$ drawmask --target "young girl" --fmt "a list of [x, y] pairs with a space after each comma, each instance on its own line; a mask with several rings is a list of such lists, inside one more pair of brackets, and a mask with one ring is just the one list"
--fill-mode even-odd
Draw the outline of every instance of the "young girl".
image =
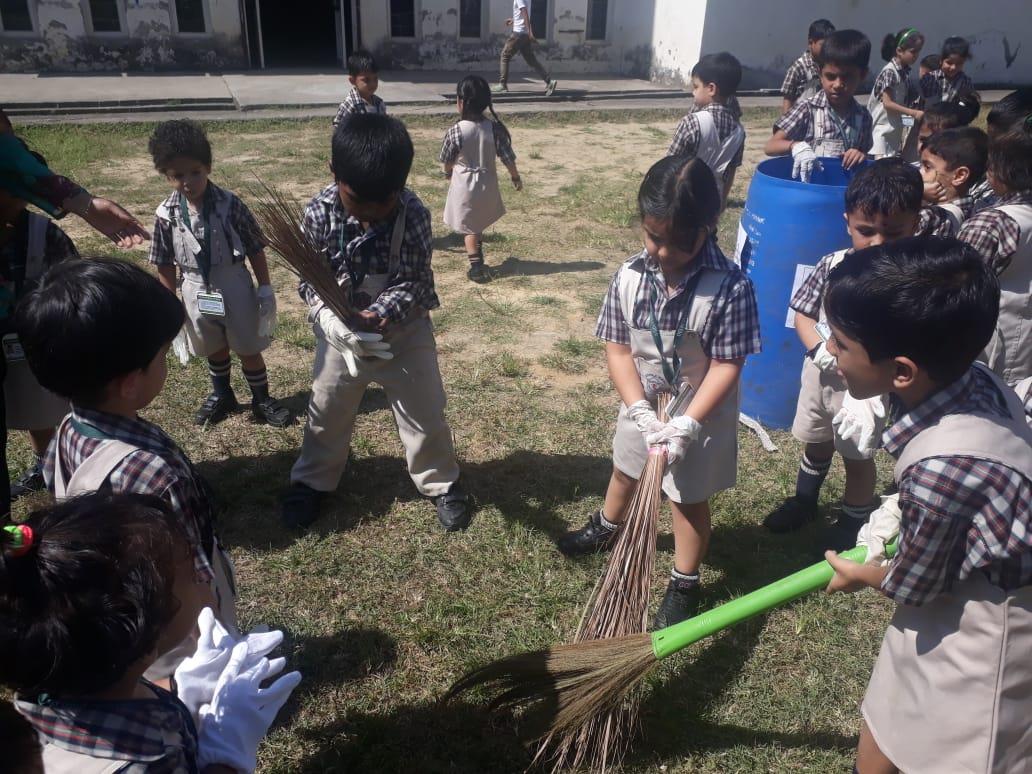
[[[881, 54], [888, 62], [877, 77], [868, 104], [874, 123], [874, 142], [871, 152], [876, 158], [903, 154], [909, 132], [922, 117], [922, 111], [916, 108], [920, 95], [919, 89], [911, 77], [911, 68], [917, 61], [924, 43], [924, 36], [913, 28], [905, 28], [898, 33], [887, 35], [883, 41]], [[918, 160], [916, 151], [910, 154], [908, 161]]]
[[926, 108], [937, 103], [955, 101], [959, 96], [973, 91], [974, 87], [970, 77], [963, 72], [966, 62], [971, 58], [970, 45], [965, 38], [955, 36], [946, 38], [943, 44], [938, 68], [922, 76], [920, 82], [921, 95]]
[[[451, 180], [444, 212], [444, 221], [453, 231], [463, 234], [470, 265], [467, 276], [476, 283], [487, 279], [482, 248], [482, 233], [506, 212], [498, 185], [495, 161], [496, 155], [508, 170], [516, 191], [522, 190], [522, 182], [516, 164], [516, 156], [512, 148], [510, 133], [495, 113], [488, 83], [480, 76], [470, 75], [458, 82], [456, 105], [461, 118], [446, 134], [440, 155], [446, 177]], [[484, 110], [489, 110], [493, 120], [485, 119]]]
[[[597, 323], [596, 335], [605, 341], [609, 373], [622, 401], [613, 446], [614, 469], [602, 509], [590, 517], [585, 527], [560, 539], [559, 549], [569, 556], [605, 549], [613, 541], [651, 449], [667, 453], [667, 470], [662, 484], [674, 514], [675, 561], [667, 591], [654, 621], [657, 629], [693, 616], [698, 605], [699, 572], [711, 534], [709, 497], [736, 484], [737, 452], [738, 383], [745, 357], [761, 350], [757, 307], [752, 283], [718, 248], [715, 236], [722, 198], [713, 174], [703, 160], [672, 156], [655, 163], [646, 176], [637, 195], [644, 234], [644, 249], [621, 265], [612, 282]], [[674, 392], [682, 406], [668, 423], [660, 422], [655, 411], [657, 394]]]

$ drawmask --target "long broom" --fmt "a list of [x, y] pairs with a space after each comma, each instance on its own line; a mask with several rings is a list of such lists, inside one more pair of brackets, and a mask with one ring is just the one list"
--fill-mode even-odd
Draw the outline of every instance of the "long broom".
[[[823, 560], [793, 574], [675, 625], [656, 631], [558, 646], [499, 659], [467, 674], [454, 683], [445, 697], [445, 701], [475, 687], [485, 686], [495, 694], [488, 705], [490, 710], [525, 707], [548, 701], [554, 707], [548, 726], [538, 737], [543, 740], [562, 737], [576, 738], [584, 730], [623, 704], [628, 696], [660, 661], [709, 636], [826, 586], [834, 575], [832, 566]], [[867, 548], [861, 546], [842, 553], [843, 558], [858, 562], [865, 561]], [[895, 541], [886, 547], [886, 555], [891, 557], [897, 548]]]

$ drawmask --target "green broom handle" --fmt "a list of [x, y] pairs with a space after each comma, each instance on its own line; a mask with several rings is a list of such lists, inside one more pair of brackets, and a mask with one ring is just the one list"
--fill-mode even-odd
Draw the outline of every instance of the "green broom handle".
[[[677, 624], [657, 631], [652, 634], [653, 649], [657, 659], [662, 659], [704, 638], [826, 586], [834, 575], [834, 570], [827, 561], [823, 560], [795, 573]], [[839, 554], [842, 558], [857, 562], [864, 562], [867, 548], [859, 546]], [[894, 541], [886, 547], [886, 555], [890, 557], [895, 553], [896, 545]]]

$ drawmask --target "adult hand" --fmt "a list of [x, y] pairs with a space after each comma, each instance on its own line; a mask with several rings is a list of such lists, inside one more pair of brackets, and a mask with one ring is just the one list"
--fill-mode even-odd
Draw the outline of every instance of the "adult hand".
[[880, 446], [881, 434], [886, 424], [887, 414], [887, 401], [883, 395], [861, 400], [854, 398], [847, 392], [843, 399], [842, 407], [832, 420], [837, 436], [844, 440], [854, 442], [859, 452], [869, 459]]
[[843, 169], [851, 169], [866, 160], [867, 156], [864, 152], [854, 148], [846, 151], [843, 156], [841, 162]]
[[346, 369], [352, 378], [358, 377], [358, 360], [362, 358], [376, 358], [388, 360], [394, 356], [388, 343], [383, 341], [383, 336], [378, 333], [368, 333], [351, 331], [329, 308], [322, 308], [316, 318], [328, 343], [343, 356]]
[[791, 152], [793, 159], [792, 178], [800, 180], [805, 183], [809, 183], [813, 172], [821, 170], [823, 168], [818, 158], [809, 144], [802, 142], [796, 142], [791, 147]]
[[886, 544], [898, 536], [900, 530], [901, 516], [901, 510], [899, 506], [899, 494], [882, 498], [882, 503], [880, 507], [871, 513], [868, 522], [864, 524], [858, 532], [857, 541], [857, 546], [863, 546], [868, 549], [864, 564], [874, 564], [883, 565], [887, 560], [885, 549]]
[[258, 329], [259, 336], [267, 337], [274, 334], [277, 322], [277, 304], [275, 294], [271, 285], [260, 285], [257, 289], [257, 303], [259, 316]]
[[701, 424], [690, 416], [682, 414], [672, 419], [656, 432], [649, 435], [646, 440], [650, 446], [664, 445], [668, 465], [674, 465], [685, 457], [688, 449], [699, 437], [701, 430]]
[[110, 239], [121, 248], [127, 249], [140, 244], [151, 238], [149, 233], [138, 220], [122, 207], [113, 201], [99, 197], [95, 197], [84, 191], [65, 202], [65, 208], [81, 217], [91, 226]]

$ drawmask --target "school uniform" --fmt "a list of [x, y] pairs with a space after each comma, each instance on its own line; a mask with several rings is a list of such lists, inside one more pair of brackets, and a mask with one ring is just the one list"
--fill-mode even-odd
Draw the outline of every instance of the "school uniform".
[[[655, 404], [657, 394], [667, 391], [698, 390], [713, 360], [739, 359], [761, 351], [759, 320], [753, 284], [740, 269], [723, 255], [714, 240], [708, 240], [673, 295], [668, 296], [660, 265], [644, 250], [626, 261], [615, 274], [597, 322], [596, 336], [605, 341], [629, 346], [648, 399]], [[737, 484], [737, 430], [739, 391], [733, 389], [702, 425], [699, 439], [688, 448], [685, 459], [666, 470], [662, 489], [673, 502], [691, 504], [705, 501], [718, 492]], [[613, 445], [614, 467], [634, 479], [640, 478], [649, 454], [642, 434], [627, 414], [627, 406], [620, 405]]]
[[941, 102], [951, 102], [961, 95], [974, 91], [973, 82], [965, 72], [961, 72], [952, 80], [948, 79], [942, 71], [938, 69], [928, 73], [920, 79], [920, 90], [925, 108]]
[[377, 94], [372, 95], [372, 101], [368, 102], [360, 95], [357, 88], [353, 87], [340, 104], [332, 122], [332, 127], [337, 127], [346, 116], [354, 114], [366, 113], [387, 115], [387, 108], [385, 103]]
[[880, 590], [898, 604], [881, 647], [862, 706], [862, 714], [880, 749], [900, 770], [916, 774], [946, 772], [1027, 772], [1032, 752], [1029, 712], [1032, 707], [1032, 598], [1032, 432], [1026, 424], [1020, 399], [993, 374], [978, 365], [907, 413], [894, 401], [897, 420], [884, 434], [884, 448], [897, 459], [894, 474], [900, 494], [901, 521], [898, 554], [891, 560]]
[[449, 129], [444, 139], [439, 159], [444, 164], [453, 164], [443, 219], [453, 231], [463, 234], [481, 234], [506, 213], [500, 190], [495, 157], [507, 165], [515, 164], [516, 158], [508, 133], [494, 121], [484, 119], [480, 121], [461, 120]]
[[847, 115], [843, 118], [829, 105], [826, 93], [822, 91], [815, 96], [798, 102], [774, 123], [774, 131], [782, 130], [789, 140], [806, 142], [811, 146], [817, 156], [841, 158], [847, 150], [854, 149], [869, 153], [873, 144], [872, 130], [873, 126], [871, 114], [853, 99], [850, 103]]
[[[179, 516], [192, 550], [194, 568], [198, 582], [212, 582], [215, 592], [217, 617], [228, 630], [236, 632], [235, 598], [236, 594], [233, 565], [220, 543], [215, 530], [215, 503], [210, 487], [171, 438], [155, 425], [140, 418], [132, 419], [73, 405], [71, 412], [59, 426], [54, 442], [49, 446], [44, 463], [44, 474], [48, 487], [59, 500], [108, 488], [112, 493], [132, 493], [154, 495], [166, 501]], [[196, 645], [189, 639], [159, 657], [146, 674], [149, 680], [161, 680], [171, 675], [182, 660], [192, 655]]]
[[942, 238], [956, 238], [965, 216], [965, 210], [962, 206], [951, 203], [946, 204], [926, 205], [922, 207], [919, 214], [918, 224], [915, 234], [917, 236], [934, 236]]
[[911, 67], [901, 64], [895, 56], [882, 70], [876, 78], [867, 106], [874, 122], [872, 154], [877, 157], [902, 155], [908, 137], [914, 125], [914, 119], [887, 110], [881, 100], [882, 95], [887, 91], [891, 91], [894, 102], [905, 107], [915, 107], [920, 97], [920, 90], [911, 76]]
[[694, 110], [678, 122], [667, 156], [682, 155], [699, 158], [709, 166], [716, 179], [726, 186], [737, 168], [741, 166], [744, 152], [745, 132], [733, 111], [724, 105], [714, 103]]
[[973, 214], [988, 208], [995, 206], [999, 200], [999, 197], [987, 179], [984, 178], [969, 189], [969, 194], [973, 200]]
[[1032, 375], [1032, 191], [1021, 191], [1002, 197], [996, 206], [974, 214], [966, 221], [958, 237], [973, 246], [998, 275], [1001, 287], [1000, 313], [995, 334], [981, 359], [1010, 385]]
[[781, 89], [782, 96], [794, 103], [803, 100], [816, 96], [822, 89], [820, 78], [820, 68], [808, 48], [802, 55], [791, 64], [786, 73]]
[[252, 213], [236, 195], [209, 182], [199, 212], [191, 212], [184, 196], [175, 191], [158, 207], [149, 259], [156, 266], [179, 266], [180, 287], [187, 318], [185, 327], [190, 351], [194, 356], [208, 357], [228, 347], [231, 351], [244, 356], [256, 355], [269, 347], [271, 339], [258, 333], [259, 315], [255, 284], [244, 260], [263, 250], [267, 244]]
[[310, 308], [316, 340], [312, 393], [308, 408], [308, 419], [298, 460], [291, 471], [291, 481], [325, 493], [336, 489], [346, 466], [355, 417], [365, 388], [373, 381], [383, 386], [391, 405], [405, 450], [410, 477], [421, 494], [432, 497], [445, 494], [460, 475], [450, 430], [444, 415], [446, 402], [429, 311], [440, 306], [433, 281], [430, 213], [417, 196], [407, 189], [400, 192], [397, 210], [389, 221], [366, 228], [342, 207], [335, 184], [330, 184], [308, 204], [303, 220], [304, 231], [325, 249], [330, 264], [340, 283], [350, 289], [354, 307], [371, 311], [391, 323], [383, 339], [390, 343], [393, 359], [362, 359], [357, 377], [349, 376], [343, 356], [328, 343], [316, 319], [324, 304], [314, 289], [302, 280], [298, 290]]

